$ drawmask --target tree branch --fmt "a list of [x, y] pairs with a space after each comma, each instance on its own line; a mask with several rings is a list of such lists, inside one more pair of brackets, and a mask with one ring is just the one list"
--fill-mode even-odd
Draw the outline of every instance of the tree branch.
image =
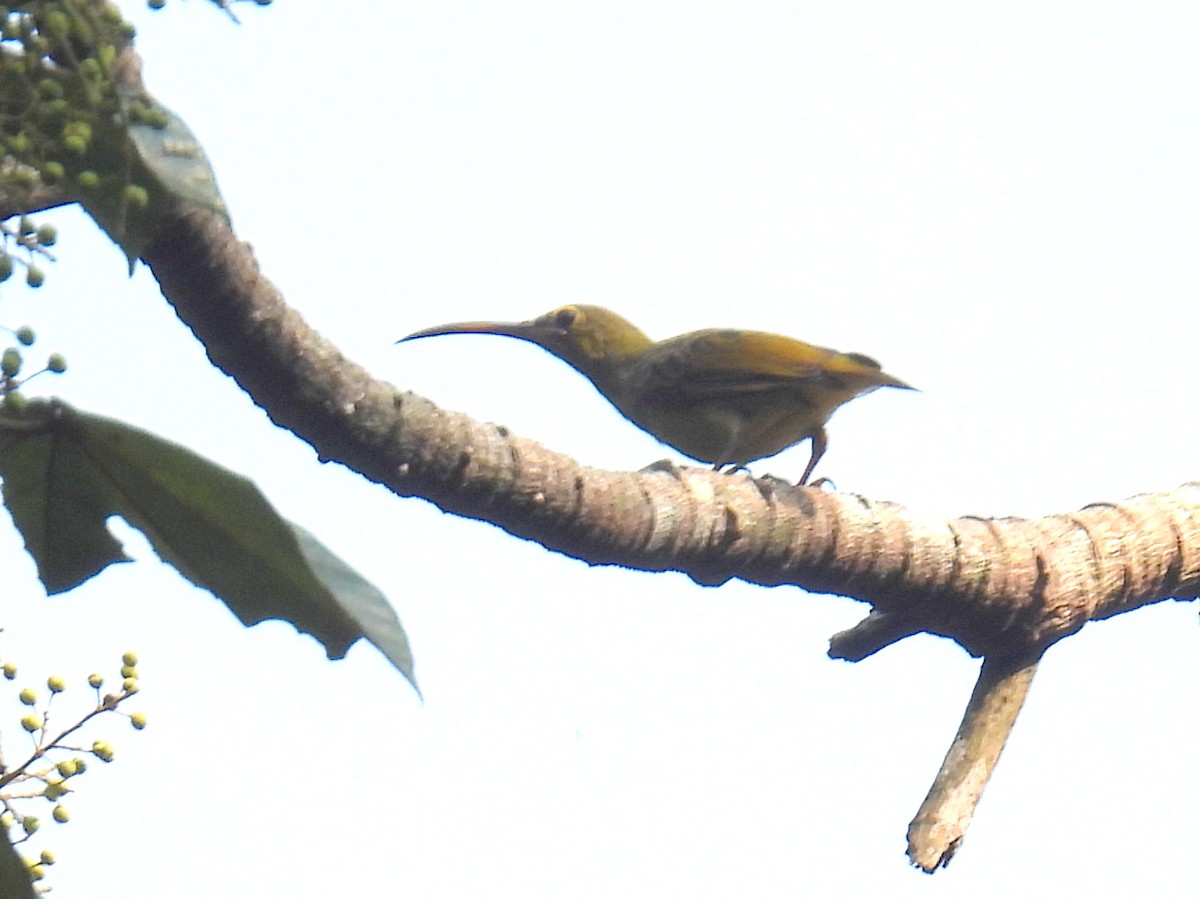
[[373, 378], [312, 329], [291, 309], [222, 219], [201, 210], [178, 208], [169, 214], [144, 257], [176, 311], [206, 347], [212, 362], [235, 379], [276, 422], [310, 443], [324, 460], [336, 460], [403, 496], [422, 496], [449, 512], [493, 523], [518, 536], [593, 563], [685, 572], [704, 585], [736, 578], [764, 585], [790, 585], [854, 597], [909, 620], [911, 627], [952, 637], [974, 654], [1004, 655], [1048, 645], [1094, 619], [1171, 597], [1194, 598], [1200, 590], [1200, 484], [1035, 520], [964, 518], [933, 522], [918, 520], [896, 505], [694, 468], [625, 473], [594, 470], [493, 425], [480, 424]]
[[997, 762], [1031, 686], [1041, 657], [985, 658], [961, 724], [932, 787], [908, 830], [908, 855], [914, 865], [929, 873], [947, 865], [961, 844], [978, 802]]
[[[1033, 520], [964, 517], [946, 521], [921, 520], [893, 504], [690, 467], [623, 473], [592, 469], [494, 425], [481, 424], [372, 377], [306, 324], [260, 271], [251, 251], [219, 216], [180, 204], [167, 209], [142, 257], [177, 313], [202, 343], [214, 365], [234, 378], [276, 423], [312, 445], [323, 461], [338, 461], [401, 496], [421, 496], [452, 513], [493, 523], [510, 533], [591, 563], [683, 572], [705, 586], [736, 578], [763, 585], [790, 585], [857, 598], [873, 605], [873, 612], [855, 628], [834, 637], [830, 655], [856, 660], [919, 630], [947, 636], [984, 659], [978, 682], [946, 761], [909, 831], [911, 859], [926, 871], [944, 865], [959, 844], [1047, 647], [1092, 620], [1169, 598], [1194, 599], [1200, 591], [1200, 484]], [[0, 211], [15, 214], [66, 201], [64, 197], [0, 197]], [[123, 85], [141, 86], [136, 57], [127, 49], [119, 69]]]

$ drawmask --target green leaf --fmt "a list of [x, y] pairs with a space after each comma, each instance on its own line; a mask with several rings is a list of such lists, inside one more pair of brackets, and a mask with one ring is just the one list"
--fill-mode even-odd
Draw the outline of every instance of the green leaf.
[[116, 513], [118, 498], [108, 494], [105, 480], [83, 476], [92, 471], [80, 445], [60, 432], [57, 415], [60, 408], [31, 405], [18, 421], [9, 415], [0, 415], [0, 475], [3, 479], [3, 498], [38, 568], [38, 573], [48, 593], [54, 594], [73, 588], [114, 562], [130, 561], [104, 525], [109, 516]]
[[[227, 208], [219, 192], [214, 173], [200, 143], [184, 121], [161, 104], [155, 103], [154, 110], [165, 115], [166, 123], [161, 127], [143, 122], [135, 122], [129, 126], [129, 137], [140, 163], [153, 177], [159, 187], [175, 198], [199, 205], [228, 218]], [[140, 97], [120, 88], [118, 93], [124, 109], [128, 110]]]
[[104, 524], [109, 516], [118, 515], [145, 535], [159, 556], [194, 583], [215, 593], [247, 627], [270, 618], [282, 619], [322, 641], [330, 658], [342, 658], [352, 643], [363, 636], [375, 645], [416, 688], [411, 654], [404, 630], [384, 596], [306, 531], [282, 518], [251, 481], [169, 441], [119, 422], [75, 410], [65, 404], [30, 402], [21, 414], [0, 413], [0, 471], [4, 500], [50, 594], [69, 590], [112, 563], [128, 560]]
[[0, 897], [7, 899], [38, 899], [32, 883], [26, 865], [9, 840], [7, 832], [0, 826]]

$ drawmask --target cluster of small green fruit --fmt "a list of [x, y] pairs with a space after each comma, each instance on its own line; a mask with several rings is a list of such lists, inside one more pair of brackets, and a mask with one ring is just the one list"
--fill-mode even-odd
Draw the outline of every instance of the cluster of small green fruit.
[[19, 377], [24, 365], [24, 356], [20, 347], [29, 347], [33, 345], [36, 339], [35, 331], [27, 324], [11, 332], [20, 346], [11, 346], [0, 352], [0, 394], [3, 398], [3, 410], [12, 413], [19, 413], [27, 401], [23, 395], [17, 392], [18, 388], [35, 376], [47, 372], [59, 374], [66, 371], [67, 365], [65, 357], [60, 353], [50, 353], [44, 366], [23, 378]]
[[[46, 680], [47, 696], [43, 702], [36, 688], [25, 686], [18, 693], [18, 700], [31, 710], [20, 718], [21, 728], [33, 738], [33, 748], [26, 760], [14, 765], [0, 755], [0, 824], [14, 845], [23, 843], [40, 830], [41, 820], [37, 815], [27, 813], [30, 804], [40, 801], [51, 802], [50, 818], [58, 824], [66, 823], [71, 817], [61, 798], [74, 790], [73, 781], [88, 769], [87, 755], [109, 764], [114, 758], [114, 749], [106, 740], [93, 740], [89, 748], [75, 744], [73, 739], [92, 718], [112, 712], [126, 716], [135, 730], [142, 730], [148, 722], [143, 712], [126, 713], [118, 707], [139, 691], [136, 653], [128, 652], [122, 656], [120, 692], [103, 693], [105, 678], [96, 672], [87, 677], [87, 683], [95, 692], [95, 706], [52, 737], [50, 731], [51, 711], [56, 698], [67, 689], [64, 679], [54, 674]], [[54, 854], [44, 849], [36, 859], [25, 858], [31, 879], [39, 882], [45, 875], [45, 867], [54, 863]], [[0, 669], [5, 679], [11, 681], [17, 678], [17, 665], [7, 661]]]
[[[0, 249], [0, 283], [8, 280], [12, 276], [17, 265], [25, 267], [25, 283], [32, 288], [41, 287], [45, 280], [45, 272], [35, 260], [40, 256], [53, 260], [48, 250], [57, 243], [57, 229], [51, 224], [35, 224], [30, 217], [21, 215], [15, 227], [5, 224], [0, 224], [0, 235], [3, 239]], [[25, 250], [28, 259], [19, 258], [10, 251], [12, 244]]]
[[31, 190], [41, 185], [99, 185], [92, 157], [107, 122], [122, 115], [112, 72], [120, 52], [133, 37], [133, 28], [123, 20], [117, 8], [106, 0], [48, 0], [44, 2], [0, 5], [0, 145], [5, 162], [0, 175], [9, 186]]
[[[120, 51], [131, 41], [133, 30], [108, 0], [48, 0], [44, 2], [0, 3], [0, 192], [9, 200], [6, 215], [15, 215], [20, 205], [33, 211], [92, 196], [118, 211], [143, 208], [150, 203], [147, 188], [131, 181], [132, 164], [122, 129], [131, 121], [154, 121], [159, 128], [166, 124], [166, 114], [136, 100], [121, 103], [113, 73]], [[27, 286], [40, 287], [46, 276], [40, 261], [54, 258], [46, 251], [57, 239], [53, 225], [37, 225], [23, 214], [16, 227], [0, 224], [0, 283], [6, 280], [22, 265]]]

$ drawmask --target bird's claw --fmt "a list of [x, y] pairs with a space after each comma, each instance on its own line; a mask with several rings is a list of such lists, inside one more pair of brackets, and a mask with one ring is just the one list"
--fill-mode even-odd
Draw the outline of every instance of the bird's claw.
[[837, 485], [829, 477], [821, 477], [808, 484], [798, 484], [795, 486], [806, 486], [826, 492], [837, 492]]

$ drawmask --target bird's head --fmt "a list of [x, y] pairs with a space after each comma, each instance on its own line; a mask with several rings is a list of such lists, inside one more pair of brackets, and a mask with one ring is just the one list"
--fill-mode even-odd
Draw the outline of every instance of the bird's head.
[[491, 334], [516, 338], [537, 344], [562, 359], [593, 380], [603, 379], [614, 366], [636, 357], [653, 345], [652, 341], [636, 327], [614, 312], [599, 306], [580, 304], [559, 307], [530, 321], [520, 322], [463, 322], [426, 328], [404, 337], [402, 341], [442, 335], [470, 333]]

